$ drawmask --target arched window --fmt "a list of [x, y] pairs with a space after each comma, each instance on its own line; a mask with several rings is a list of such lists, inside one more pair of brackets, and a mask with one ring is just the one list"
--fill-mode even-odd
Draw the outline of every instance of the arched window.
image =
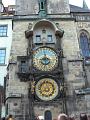
[[81, 47], [83, 57], [86, 57], [84, 58], [89, 57], [90, 57], [90, 41], [88, 36], [89, 36], [86, 31], [82, 31], [80, 34], [80, 49]]

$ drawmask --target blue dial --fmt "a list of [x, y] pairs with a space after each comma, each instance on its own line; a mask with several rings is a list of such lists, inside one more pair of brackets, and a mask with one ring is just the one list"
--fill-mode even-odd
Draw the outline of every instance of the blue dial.
[[41, 59], [41, 63], [44, 65], [48, 65], [50, 62], [50, 60], [46, 55]]

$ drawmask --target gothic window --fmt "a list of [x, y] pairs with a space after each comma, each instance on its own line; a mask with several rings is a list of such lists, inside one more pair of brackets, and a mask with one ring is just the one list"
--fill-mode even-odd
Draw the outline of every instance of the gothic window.
[[80, 49], [81, 47], [83, 57], [90, 57], [90, 42], [87, 32], [84, 31], [80, 33]]

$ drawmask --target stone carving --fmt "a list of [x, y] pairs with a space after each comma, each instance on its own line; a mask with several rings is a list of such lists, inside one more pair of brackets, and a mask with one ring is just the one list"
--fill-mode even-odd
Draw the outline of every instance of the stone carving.
[[60, 27], [59, 23], [56, 23], [57, 28], [60, 29]]
[[90, 23], [80, 22], [78, 23], [77, 24], [78, 28], [90, 28]]
[[31, 30], [32, 28], [32, 23], [29, 23], [28, 28], [28, 30]]
[[12, 54], [9, 58], [9, 62], [12, 63], [16, 62], [16, 57], [13, 55]]

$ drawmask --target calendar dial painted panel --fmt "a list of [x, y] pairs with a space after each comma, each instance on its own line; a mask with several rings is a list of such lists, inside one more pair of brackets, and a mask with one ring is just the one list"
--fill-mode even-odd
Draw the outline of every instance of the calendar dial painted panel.
[[58, 94], [58, 84], [52, 79], [48, 78], [44, 78], [40, 80], [39, 80], [37, 84], [36, 85], [35, 90], [36, 94], [41, 100], [48, 101], [53, 100]]

